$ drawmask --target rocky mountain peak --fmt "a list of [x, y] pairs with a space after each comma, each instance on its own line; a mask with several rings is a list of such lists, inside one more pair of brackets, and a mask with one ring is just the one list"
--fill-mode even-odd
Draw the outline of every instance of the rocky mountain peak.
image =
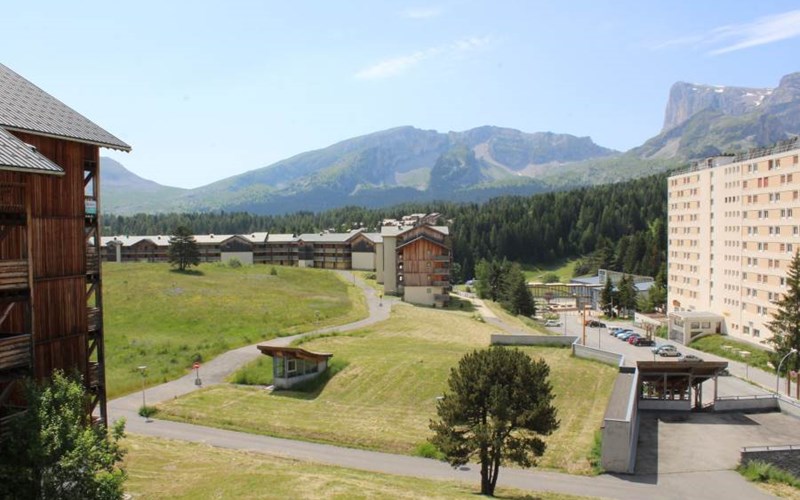
[[719, 111], [725, 115], [736, 116], [742, 115], [757, 109], [773, 93], [774, 89], [764, 88], [754, 88], [708, 85], [678, 82], [671, 87], [662, 132], [669, 130], [680, 125], [688, 120], [697, 113], [704, 110]]

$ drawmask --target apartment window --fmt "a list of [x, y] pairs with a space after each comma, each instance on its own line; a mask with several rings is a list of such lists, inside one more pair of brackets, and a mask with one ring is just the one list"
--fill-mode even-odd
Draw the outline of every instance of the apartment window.
[[742, 330], [744, 334], [750, 335], [750, 327], [748, 326], [743, 326]]
[[756, 337], [760, 337], [760, 330], [758, 329], [753, 329], [753, 336]]

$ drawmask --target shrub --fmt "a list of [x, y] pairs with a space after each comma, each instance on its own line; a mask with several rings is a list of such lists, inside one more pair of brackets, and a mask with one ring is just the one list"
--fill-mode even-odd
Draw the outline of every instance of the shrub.
[[790, 473], [764, 461], [756, 460], [752, 460], [739, 465], [737, 471], [749, 481], [757, 482], [778, 483], [786, 484], [795, 488], [800, 488], [800, 480]]
[[270, 275], [272, 276], [276, 276], [278, 275], [278, 271], [277, 270], [274, 266], [270, 268]]
[[144, 418], [148, 418], [156, 414], [158, 410], [157, 409], [157, 408], [153, 406], [144, 405], [140, 407], [138, 411], [138, 415], [144, 417]]
[[413, 452], [414, 456], [439, 460], [444, 460], [445, 458], [444, 454], [433, 444], [428, 441], [424, 441], [426, 442], [419, 443], [415, 448]]
[[232, 258], [228, 260], [227, 265], [231, 268], [241, 268], [243, 264], [242, 263], [238, 258]]

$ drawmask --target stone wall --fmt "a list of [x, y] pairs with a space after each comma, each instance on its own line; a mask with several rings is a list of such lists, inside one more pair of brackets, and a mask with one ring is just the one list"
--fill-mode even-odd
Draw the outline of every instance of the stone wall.
[[781, 446], [749, 447], [741, 449], [741, 463], [745, 463], [756, 460], [769, 463], [783, 470], [791, 473], [796, 477], [800, 478], [800, 446], [796, 445]]

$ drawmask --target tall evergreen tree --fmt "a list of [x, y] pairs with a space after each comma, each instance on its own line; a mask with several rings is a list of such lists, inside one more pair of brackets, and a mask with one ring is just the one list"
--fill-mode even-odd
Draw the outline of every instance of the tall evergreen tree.
[[[776, 303], [777, 309], [773, 316], [773, 320], [767, 325], [774, 335], [770, 340], [775, 349], [773, 357], [773, 363], [777, 368], [780, 360], [793, 348], [800, 350], [800, 251], [794, 255], [787, 272], [786, 281], [786, 291]], [[797, 355], [787, 357], [783, 365], [787, 370], [800, 368], [800, 361]]]
[[200, 261], [200, 254], [198, 245], [190, 229], [186, 226], [178, 226], [169, 240], [168, 260], [173, 267], [178, 267], [179, 271], [184, 271], [190, 267], [199, 265]]
[[437, 404], [438, 421], [431, 421], [430, 427], [435, 433], [431, 440], [445, 455], [449, 463], [454, 466], [464, 465], [474, 457], [481, 463], [481, 494], [493, 496], [501, 464], [511, 462], [527, 468], [535, 465], [535, 460], [545, 452], [546, 444], [542, 437], [549, 435], [559, 427], [553, 400], [552, 387], [548, 379], [550, 367], [542, 360], [534, 361], [526, 354], [516, 349], [493, 347], [468, 354], [461, 359], [457, 367], [452, 369], [448, 382], [449, 390]]
[[613, 285], [611, 279], [607, 275], [605, 285], [601, 293], [599, 306], [606, 316], [613, 316]]
[[521, 269], [518, 265], [512, 265], [508, 270], [504, 278], [503, 296], [501, 303], [508, 311], [515, 315], [531, 316], [535, 315], [535, 303], [531, 292], [527, 285], [527, 281]]

